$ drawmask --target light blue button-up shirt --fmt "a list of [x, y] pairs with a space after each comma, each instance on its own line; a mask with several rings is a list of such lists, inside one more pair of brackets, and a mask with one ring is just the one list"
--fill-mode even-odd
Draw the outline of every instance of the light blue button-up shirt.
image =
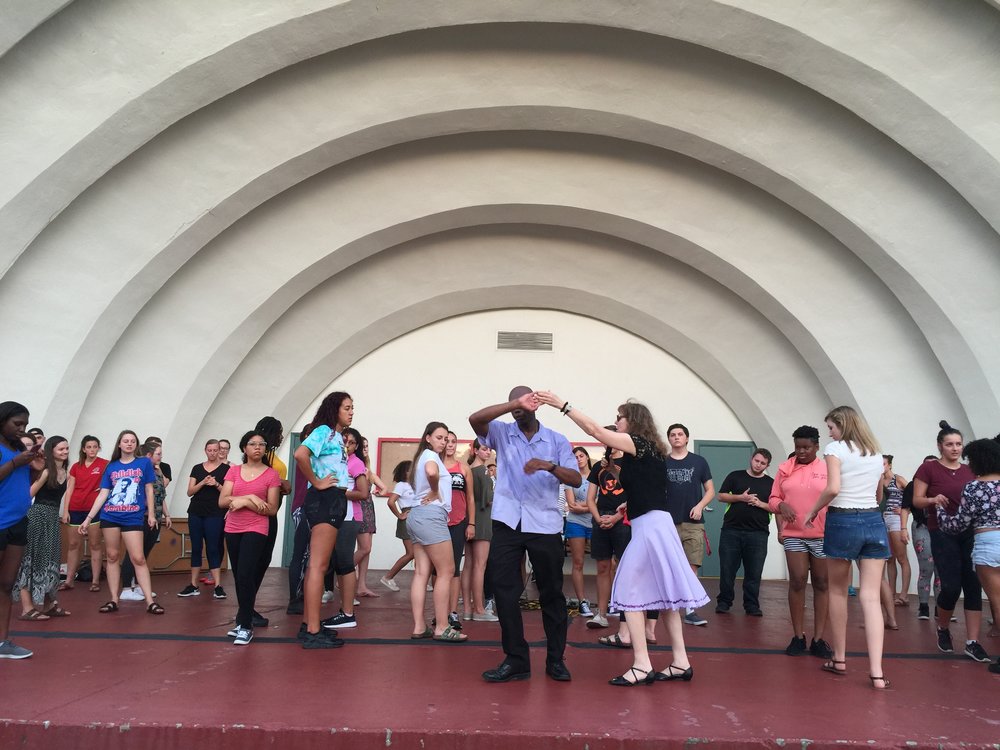
[[479, 437], [497, 453], [497, 479], [493, 496], [492, 519], [503, 523], [515, 530], [520, 523], [522, 531], [532, 533], [561, 533], [564, 524], [559, 504], [560, 481], [550, 472], [542, 470], [529, 475], [524, 472], [524, 466], [533, 457], [578, 472], [578, 466], [570, 444], [566, 437], [540, 424], [538, 431], [529, 442], [516, 423], [494, 420], [489, 423], [487, 435]]

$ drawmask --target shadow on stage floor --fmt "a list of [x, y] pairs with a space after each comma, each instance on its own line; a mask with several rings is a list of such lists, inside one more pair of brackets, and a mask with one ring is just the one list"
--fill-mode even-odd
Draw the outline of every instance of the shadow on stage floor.
[[[1000, 678], [961, 654], [962, 622], [952, 625], [958, 655], [937, 652], [933, 622], [916, 620], [916, 602], [896, 610], [901, 630], [885, 633], [885, 671], [894, 688], [883, 693], [870, 689], [858, 601], [850, 601], [848, 675], [840, 677], [821, 672], [819, 658], [784, 656], [790, 634], [783, 582], [766, 582], [762, 588], [763, 619], [744, 616], [738, 602], [733, 614], [715, 615], [711, 604], [703, 609], [708, 627], [684, 627], [696, 678], [690, 683], [665, 683], [627, 689], [606, 685], [631, 664], [630, 652], [597, 645], [597, 636], [614, 630], [589, 630], [581, 617], [571, 618], [566, 660], [574, 681], [560, 684], [545, 677], [540, 612], [524, 612], [526, 632], [533, 645], [533, 676], [529, 681], [498, 685], [484, 684], [479, 673], [501, 661], [497, 624], [465, 622], [466, 644], [412, 641], [407, 572], [399, 575], [400, 593], [383, 590], [357, 607], [358, 629], [341, 631], [348, 645], [333, 651], [304, 651], [294, 639], [301, 617], [286, 616], [285, 571], [270, 570], [257, 609], [271, 620], [246, 647], [237, 647], [226, 637], [237, 603], [227, 574], [228, 601], [214, 601], [207, 587], [198, 598], [176, 598], [187, 576], [156, 576], [153, 581], [167, 615], [147, 616], [142, 603], [124, 602], [119, 613], [103, 615], [96, 610], [108, 597], [79, 586], [60, 599], [73, 616], [41, 622], [12, 622], [13, 638], [36, 653], [30, 660], [0, 662], [0, 748], [257, 748], [511, 748], [658, 748], [703, 743], [726, 747], [806, 745], [814, 749], [854, 744], [869, 747], [995, 747], [1000, 740]], [[671, 660], [661, 623], [653, 663], [662, 670]], [[987, 651], [1000, 652], [1000, 640], [983, 636]]]

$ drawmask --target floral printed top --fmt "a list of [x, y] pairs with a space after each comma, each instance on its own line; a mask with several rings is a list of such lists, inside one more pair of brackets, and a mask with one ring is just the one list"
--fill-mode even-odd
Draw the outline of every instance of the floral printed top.
[[954, 515], [938, 512], [938, 521], [941, 528], [948, 533], [957, 534], [971, 527], [975, 529], [995, 528], [1000, 529], [1000, 480], [983, 481], [975, 480], [966, 484], [963, 490], [961, 502], [957, 511]]

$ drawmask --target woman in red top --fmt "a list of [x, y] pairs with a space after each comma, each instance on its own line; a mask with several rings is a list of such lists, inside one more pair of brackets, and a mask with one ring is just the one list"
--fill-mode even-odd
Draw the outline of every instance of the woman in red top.
[[[458, 438], [454, 432], [448, 431], [446, 445], [442, 459], [451, 477], [452, 497], [448, 520], [448, 526], [452, 541], [455, 567], [450, 586], [449, 602], [450, 606], [449, 625], [460, 631], [462, 626], [457, 611], [457, 606], [461, 588], [461, 564], [466, 544], [475, 537], [475, 506], [472, 475], [468, 462], [458, 460], [457, 455]], [[466, 620], [472, 620], [472, 601], [463, 601]]]
[[925, 461], [918, 469], [914, 477], [913, 506], [927, 509], [927, 525], [931, 539], [932, 552], [941, 588], [937, 598], [937, 638], [939, 651], [950, 654], [954, 650], [949, 627], [950, 620], [960, 593], [964, 593], [966, 640], [964, 654], [977, 661], [988, 662], [990, 658], [978, 641], [982, 618], [982, 587], [972, 562], [973, 532], [969, 530], [954, 536], [946, 533], [939, 527], [938, 516], [941, 512], [952, 516], [958, 509], [965, 485], [976, 478], [969, 466], [961, 463], [963, 440], [962, 433], [942, 420], [937, 440], [940, 457], [937, 461]]
[[[92, 435], [87, 435], [82, 439], [78, 462], [70, 467], [62, 514], [62, 523], [74, 526], [81, 525], [94, 503], [100, 490], [101, 477], [108, 464], [107, 460], [98, 456], [101, 446], [99, 439]], [[103, 555], [102, 535], [99, 524], [93, 524], [88, 527], [87, 540], [92, 572], [91, 592], [99, 592]], [[72, 589], [82, 556], [82, 536], [74, 531], [68, 534], [67, 563], [67, 573], [65, 581], [61, 588]]]
[[[812, 655], [826, 659], [832, 658], [832, 650], [823, 637], [827, 623], [828, 597], [827, 559], [823, 547], [826, 510], [821, 511], [811, 526], [805, 526], [805, 521], [827, 483], [827, 469], [825, 461], [817, 457], [819, 446], [819, 433], [816, 427], [802, 426], [793, 431], [794, 455], [779, 466], [768, 503], [770, 512], [776, 513], [780, 539], [784, 548], [789, 576], [788, 602], [794, 636], [784, 652], [792, 657], [806, 653], [807, 649]], [[805, 592], [807, 580], [812, 579], [814, 610], [814, 636], [811, 643], [807, 648], [805, 633]]]

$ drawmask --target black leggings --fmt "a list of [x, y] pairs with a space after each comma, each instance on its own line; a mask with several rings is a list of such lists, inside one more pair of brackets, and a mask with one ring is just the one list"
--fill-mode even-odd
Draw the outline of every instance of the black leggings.
[[236, 623], [238, 627], [251, 628], [258, 585], [258, 573], [261, 562], [265, 555], [268, 541], [266, 535], [253, 532], [226, 533], [226, 542], [234, 578], [238, 605]]
[[982, 587], [972, 561], [972, 551], [975, 535], [971, 530], [958, 535], [950, 535], [938, 529], [930, 531], [932, 553], [941, 590], [937, 596], [937, 604], [940, 609], [946, 611], [954, 611], [960, 593], [964, 594], [964, 611], [982, 611]]

